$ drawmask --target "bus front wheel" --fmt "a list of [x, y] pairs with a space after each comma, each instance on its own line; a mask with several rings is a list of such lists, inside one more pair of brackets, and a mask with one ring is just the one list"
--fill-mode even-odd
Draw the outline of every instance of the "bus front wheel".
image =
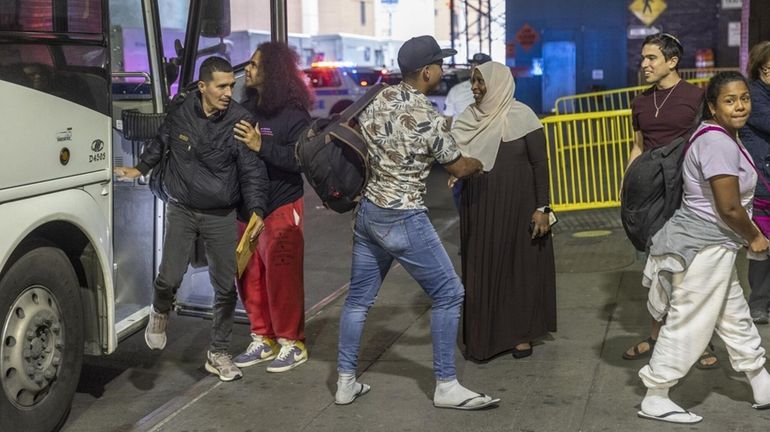
[[45, 246], [29, 250], [14, 263], [0, 281], [0, 310], [2, 322], [0, 345], [0, 430], [45, 432], [60, 429], [70, 408], [79, 379], [83, 356], [83, 321], [78, 279], [70, 262], [61, 249]]

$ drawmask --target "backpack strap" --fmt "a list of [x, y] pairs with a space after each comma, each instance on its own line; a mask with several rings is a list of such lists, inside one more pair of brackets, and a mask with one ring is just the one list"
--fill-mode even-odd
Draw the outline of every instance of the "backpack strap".
[[687, 148], [695, 141], [695, 139], [709, 131], [718, 131], [723, 133], [729, 137], [738, 147], [741, 153], [744, 157], [749, 163], [755, 171], [760, 179], [763, 183], [766, 188], [770, 191], [770, 185], [759, 170], [757, 168], [751, 157], [747, 153], [745, 149], [723, 128], [715, 125], [711, 125], [706, 127], [699, 130], [690, 140], [687, 147], [684, 151], [686, 152]]
[[685, 146], [684, 152], [686, 152], [696, 139], [707, 132], [712, 131], [718, 131], [723, 133], [729, 136], [726, 130], [718, 126], [714, 125], [709, 125], [699, 130], [691, 136], [686, 147]]
[[767, 190], [770, 191], [770, 186], [764, 176], [757, 168], [751, 157], [749, 156], [744, 148], [736, 142], [740, 150], [744, 157], [750, 164], [757, 174], [759, 178], [763, 183]]
[[340, 123], [347, 123], [361, 112], [379, 93], [381, 91], [388, 86], [386, 83], [378, 83], [373, 86], [362, 96], [340, 113]]

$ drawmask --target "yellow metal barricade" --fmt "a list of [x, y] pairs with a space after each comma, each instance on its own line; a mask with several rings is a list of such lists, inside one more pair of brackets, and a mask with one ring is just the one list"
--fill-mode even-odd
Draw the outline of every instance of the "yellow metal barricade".
[[591, 209], [619, 206], [622, 178], [634, 136], [632, 127], [630, 110], [617, 110], [600, 112], [551, 116], [542, 119], [546, 138], [551, 182], [550, 186], [551, 204], [556, 211]]
[[[555, 101], [554, 112], [557, 114], [581, 113], [630, 109], [633, 98], [641, 92], [650, 87], [649, 85], [639, 85], [641, 86], [630, 87], [597, 92], [585, 93], [561, 97]], [[709, 78], [692, 78], [687, 81], [700, 87], [705, 88]]]

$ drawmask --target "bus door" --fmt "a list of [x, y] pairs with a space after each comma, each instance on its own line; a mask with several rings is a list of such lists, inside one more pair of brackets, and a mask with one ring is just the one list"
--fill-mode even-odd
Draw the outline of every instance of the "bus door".
[[[146, 0], [140, 1], [110, 0], [110, 25], [112, 77], [112, 112], [113, 166], [135, 166], [144, 147], [153, 137], [161, 121], [168, 90], [166, 71], [163, 62], [162, 44], [159, 35], [162, 25], [183, 33], [186, 12], [183, 7], [169, 8], [170, 4], [186, 4], [169, 0]], [[117, 334], [121, 338], [131, 334], [143, 324], [153, 297], [153, 281], [159, 261], [162, 242], [164, 204], [156, 199], [148, 188], [148, 178], [141, 177], [134, 181], [114, 181], [113, 189], [113, 263], [115, 294], [115, 322]], [[180, 10], [181, 20], [176, 15], [158, 14], [160, 10]], [[169, 44], [172, 53], [167, 58], [173, 58], [173, 44]]]

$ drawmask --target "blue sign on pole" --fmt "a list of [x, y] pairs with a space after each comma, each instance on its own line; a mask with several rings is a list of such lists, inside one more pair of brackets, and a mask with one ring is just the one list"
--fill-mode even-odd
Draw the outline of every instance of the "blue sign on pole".
[[384, 4], [398, 4], [398, 0], [381, 0], [381, 3]]

